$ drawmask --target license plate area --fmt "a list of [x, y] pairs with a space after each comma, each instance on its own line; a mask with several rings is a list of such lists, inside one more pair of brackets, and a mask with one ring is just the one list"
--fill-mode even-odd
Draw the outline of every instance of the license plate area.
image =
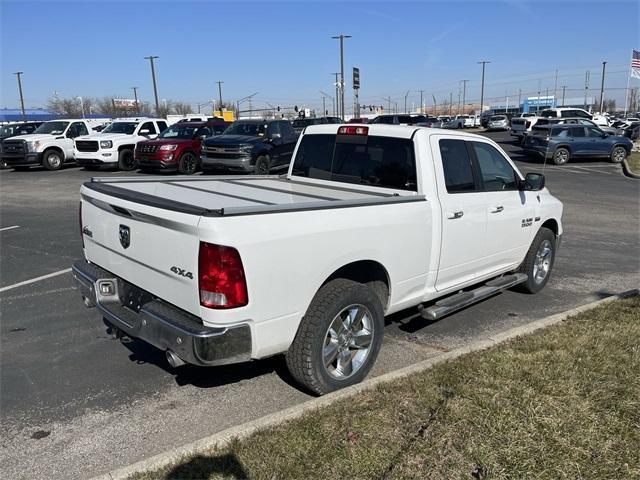
[[148, 303], [154, 299], [153, 295], [121, 279], [118, 279], [118, 290], [122, 306], [126, 307], [138, 313], [144, 304]]

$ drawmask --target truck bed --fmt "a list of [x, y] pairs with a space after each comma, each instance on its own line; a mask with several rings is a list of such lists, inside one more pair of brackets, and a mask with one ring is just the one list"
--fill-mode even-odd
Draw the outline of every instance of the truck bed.
[[352, 188], [340, 186], [323, 185], [276, 176], [264, 176], [260, 177], [236, 176], [215, 177], [201, 176], [189, 178], [188, 177], [155, 177], [95, 178], [84, 184], [85, 188], [122, 199], [169, 210], [196, 215], [218, 217], [351, 207], [425, 200], [423, 196], [405, 191], [395, 191], [384, 192], [359, 189], [357, 184]]

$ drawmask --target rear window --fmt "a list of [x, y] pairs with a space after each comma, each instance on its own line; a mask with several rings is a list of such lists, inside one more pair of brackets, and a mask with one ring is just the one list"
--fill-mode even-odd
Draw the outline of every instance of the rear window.
[[543, 110], [540, 114], [540, 116], [548, 118], [553, 117], [557, 117], [556, 112], [552, 110]]
[[357, 137], [353, 136], [338, 136], [334, 134], [315, 134], [303, 136], [294, 160], [293, 174], [298, 176], [404, 190], [417, 191], [414, 148], [412, 140], [378, 136]]
[[500, 115], [496, 115], [498, 116], [493, 116], [489, 119], [492, 121], [496, 121], [505, 120], [506, 118], [507, 117]]

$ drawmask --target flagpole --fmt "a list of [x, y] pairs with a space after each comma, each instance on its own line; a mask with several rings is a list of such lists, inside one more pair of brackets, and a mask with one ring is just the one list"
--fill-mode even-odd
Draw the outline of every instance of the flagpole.
[[632, 53], [629, 65], [629, 69], [627, 81], [627, 85], [625, 97], [624, 113], [624, 117], [626, 118], [627, 112], [628, 99], [630, 83], [631, 73], [632, 64], [633, 60], [633, 50], [632, 48]]

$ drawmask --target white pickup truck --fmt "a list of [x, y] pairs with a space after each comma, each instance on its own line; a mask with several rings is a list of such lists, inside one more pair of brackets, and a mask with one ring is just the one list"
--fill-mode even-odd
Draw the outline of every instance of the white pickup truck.
[[167, 122], [161, 119], [146, 118], [128, 118], [116, 119], [100, 133], [76, 138], [74, 144], [74, 155], [77, 163], [88, 170], [94, 170], [104, 165], [116, 166], [121, 170], [129, 171], [137, 167], [133, 153], [138, 142], [156, 138], [161, 132], [167, 128]]
[[117, 333], [142, 339], [165, 352], [170, 365], [217, 365], [259, 359], [285, 352], [291, 374], [310, 391], [321, 394], [361, 381], [369, 371], [383, 342], [384, 316], [411, 307], [420, 309], [423, 317], [434, 320], [515, 285], [529, 294], [539, 291], [548, 282], [562, 234], [562, 204], [545, 189], [543, 175], [529, 173], [525, 178], [495, 142], [478, 135], [418, 127], [383, 125], [320, 125], [308, 127], [298, 141], [287, 176], [95, 178], [81, 187], [80, 225], [85, 257], [72, 266], [86, 306], [95, 306]]
[[59, 170], [64, 164], [75, 161], [74, 150], [74, 139], [81, 135], [87, 135], [108, 121], [107, 117], [103, 119], [68, 119], [47, 121], [41, 124], [33, 133], [11, 137], [3, 141], [3, 150], [2, 159], [7, 165], [16, 169], [26, 169], [32, 166], [40, 165], [49, 170]]

